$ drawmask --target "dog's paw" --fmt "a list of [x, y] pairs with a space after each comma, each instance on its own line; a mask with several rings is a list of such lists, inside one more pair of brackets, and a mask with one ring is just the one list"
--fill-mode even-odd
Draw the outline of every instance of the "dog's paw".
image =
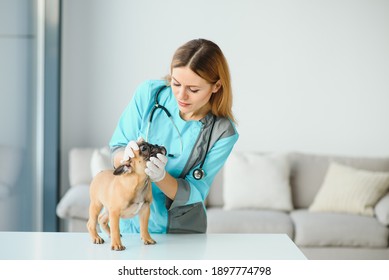
[[124, 250], [127, 248], [121, 244], [111, 244], [111, 250], [120, 251]]
[[156, 241], [154, 240], [150, 237], [146, 238], [142, 238], [143, 241], [145, 245], [152, 245], [156, 244]]
[[104, 242], [104, 241], [100, 236], [96, 236], [98, 237], [93, 238], [93, 243], [96, 244], [103, 244]]

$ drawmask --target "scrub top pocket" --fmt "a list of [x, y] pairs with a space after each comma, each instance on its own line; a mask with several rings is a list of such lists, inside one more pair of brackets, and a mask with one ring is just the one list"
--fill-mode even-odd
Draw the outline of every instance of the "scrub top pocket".
[[205, 233], [207, 228], [207, 219], [205, 211], [202, 202], [198, 202], [193, 204], [181, 206], [176, 207], [168, 211], [168, 233]]

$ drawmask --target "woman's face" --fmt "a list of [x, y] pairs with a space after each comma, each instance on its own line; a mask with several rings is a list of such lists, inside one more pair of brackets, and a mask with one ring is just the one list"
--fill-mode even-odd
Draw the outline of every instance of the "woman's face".
[[214, 84], [211, 84], [207, 81], [199, 76], [187, 67], [176, 67], [178, 68], [173, 68], [171, 76], [171, 84], [172, 90], [177, 101], [182, 118], [186, 120], [199, 120], [205, 116], [209, 111], [211, 107], [209, 101], [212, 95], [218, 91], [220, 87], [220, 80]]

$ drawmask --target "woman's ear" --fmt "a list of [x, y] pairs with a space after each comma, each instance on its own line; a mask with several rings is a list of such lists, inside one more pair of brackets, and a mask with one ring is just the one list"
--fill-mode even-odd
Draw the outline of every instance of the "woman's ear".
[[220, 78], [214, 85], [213, 88], [212, 92], [214, 93], [218, 92], [222, 85], [221, 84]]

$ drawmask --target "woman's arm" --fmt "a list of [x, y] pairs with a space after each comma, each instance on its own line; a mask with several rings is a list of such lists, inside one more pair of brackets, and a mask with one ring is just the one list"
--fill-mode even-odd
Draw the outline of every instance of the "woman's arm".
[[109, 143], [112, 153], [112, 163], [114, 167], [118, 167], [123, 159], [124, 151], [129, 142], [129, 141], [137, 139], [141, 136], [140, 132], [142, 129], [142, 124], [149, 113], [148, 109], [153, 101], [152, 94], [155, 88], [159, 83], [152, 81], [146, 81], [139, 85], [135, 92], [133, 97], [130, 102], [122, 113]]
[[178, 189], [178, 183], [176, 179], [168, 173], [166, 172], [165, 178], [160, 181], [155, 183], [158, 187], [169, 199], [174, 200]]

